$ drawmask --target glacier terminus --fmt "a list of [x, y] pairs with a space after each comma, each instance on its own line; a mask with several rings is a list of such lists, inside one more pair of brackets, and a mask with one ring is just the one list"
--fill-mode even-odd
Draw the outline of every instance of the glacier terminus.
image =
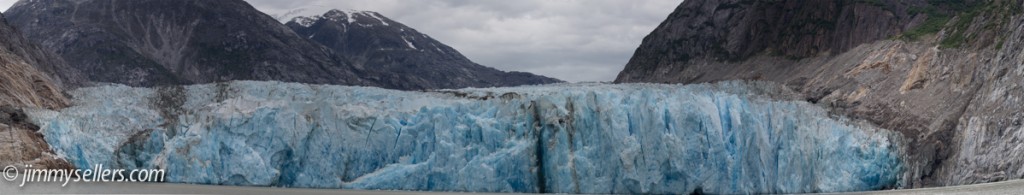
[[300, 84], [269, 81], [236, 81], [224, 83], [169, 87], [137, 88], [113, 84], [70, 90], [75, 105], [60, 111], [33, 109], [27, 111], [56, 153], [78, 167], [101, 165], [123, 168], [166, 168], [166, 181], [177, 183], [281, 187], [483, 192], [616, 193], [784, 193], [860, 191], [896, 188], [903, 184], [906, 163], [902, 135], [861, 122], [831, 115], [821, 107], [806, 102], [772, 98], [772, 84], [736, 81], [687, 85], [647, 84], [563, 84], [502, 88], [478, 88], [415, 92], [363, 87]]

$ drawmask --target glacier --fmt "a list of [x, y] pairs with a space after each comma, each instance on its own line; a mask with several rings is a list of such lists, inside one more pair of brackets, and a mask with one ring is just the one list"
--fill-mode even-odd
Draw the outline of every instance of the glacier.
[[644, 193], [667, 194], [699, 192], [728, 194], [769, 193], [842, 192], [896, 188], [902, 185], [905, 159], [902, 135], [864, 123], [830, 115], [822, 108], [805, 102], [772, 99], [765, 91], [768, 84], [737, 81], [691, 85], [645, 84], [563, 84], [501, 88], [446, 90], [423, 92], [397, 91], [378, 88], [249, 81], [152, 88], [135, 88], [112, 84], [73, 90], [74, 106], [57, 111], [34, 108], [27, 111], [54, 150], [77, 167], [100, 165], [122, 168], [166, 168], [168, 182], [200, 184], [318, 188], [484, 192], [611, 193]]

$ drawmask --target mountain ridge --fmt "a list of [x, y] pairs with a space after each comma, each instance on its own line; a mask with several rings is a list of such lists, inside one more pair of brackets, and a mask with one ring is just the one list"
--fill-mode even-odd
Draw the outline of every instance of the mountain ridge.
[[[30, 40], [40, 43], [44, 48], [60, 55], [64, 61], [73, 62], [72, 69], [82, 73], [90, 82], [107, 82], [146, 87], [219, 82], [234, 80], [271, 80], [317, 84], [356, 85], [411, 90], [443, 88], [484, 87], [556, 82], [560, 81], [524, 73], [496, 73], [485, 71], [481, 73], [457, 72], [430, 77], [419, 77], [426, 71], [391, 69], [354, 63], [365, 57], [341, 54], [297, 34], [292, 29], [241, 0], [210, 1], [192, 0], [177, 1], [169, 0], [21, 0], [6, 11], [12, 25], [24, 32]], [[472, 83], [489, 80], [476, 77], [495, 77], [504, 82]]]
[[75, 62], [75, 68], [85, 73], [91, 81], [120, 83], [136, 86], [150, 86], [214, 82], [232, 80], [277, 80], [314, 83], [373, 85], [355, 76], [357, 71], [345, 64], [343, 60], [298, 37], [272, 19], [241, 0], [213, 1], [172, 1], [150, 0], [133, 1], [99, 0], [74, 1], [62, 0], [40, 0], [36, 1], [21, 1], [6, 12], [14, 25], [29, 34], [29, 38], [60, 54], [65, 60]]
[[[555, 83], [563, 81], [546, 77], [520, 72], [507, 72], [480, 65], [470, 60], [455, 49], [436, 40], [425, 34], [376, 12], [351, 10], [347, 11], [332, 9], [320, 15], [296, 17], [284, 24], [301, 36], [332, 49], [341, 55], [348, 56], [354, 65], [360, 67], [374, 67], [383, 69], [382, 74], [371, 75], [375, 78], [388, 78], [379, 80], [385, 84], [422, 89], [477, 87], [494, 87]], [[396, 72], [407, 72], [408, 74], [389, 74]]]

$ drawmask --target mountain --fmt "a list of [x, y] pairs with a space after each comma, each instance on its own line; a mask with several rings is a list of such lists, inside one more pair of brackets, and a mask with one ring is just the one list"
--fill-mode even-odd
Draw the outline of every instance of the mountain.
[[242, 0], [58, 0], [22, 0], [13, 5], [6, 13], [13, 25], [26, 34], [29, 39], [40, 43], [46, 48], [62, 56], [64, 60], [70, 62], [91, 81], [121, 83], [136, 86], [151, 86], [215, 82], [231, 80], [273, 80], [314, 83], [362, 85], [379, 86], [358, 76], [365, 70], [357, 69], [325, 48], [295, 35], [292, 31], [274, 19], [260, 12]]
[[36, 109], [40, 108], [59, 109], [68, 106], [70, 102], [62, 92], [62, 86], [66, 85], [70, 86], [79, 84], [73, 75], [69, 75], [66, 83], [55, 81], [51, 75], [55, 75], [60, 72], [47, 72], [41, 70], [58, 70], [65, 65], [62, 61], [52, 58], [52, 53], [45, 52], [38, 46], [25, 39], [23, 35], [9, 25], [4, 17], [0, 14], [0, 141], [0, 166], [4, 167], [11, 165], [19, 166], [32, 165], [37, 168], [72, 168], [67, 161], [59, 159], [49, 147], [44, 138], [39, 132], [39, 127], [28, 121], [24, 108]]
[[[131, 86], [157, 86], [219, 82], [233, 80], [270, 80], [319, 84], [357, 85], [411, 90], [445, 88], [482, 87], [550, 83], [560, 81], [527, 73], [512, 72], [508, 73], [477, 65], [446, 46], [416, 33], [423, 39], [409, 44], [425, 44], [423, 49], [436, 49], [428, 54], [406, 51], [376, 51], [396, 49], [395, 40], [412, 34], [398, 32], [402, 29], [412, 30], [396, 22], [384, 19], [377, 20], [370, 15], [362, 16], [364, 26], [355, 25], [350, 31], [339, 31], [338, 27], [349, 24], [323, 22], [308, 29], [299, 29], [302, 36], [272, 17], [257, 10], [242, 0], [21, 0], [4, 13], [10, 18], [11, 24], [26, 34], [29, 39], [58, 54], [91, 81], [127, 84]], [[379, 26], [396, 25], [389, 28], [378, 28], [367, 22], [375, 22]], [[317, 38], [304, 33], [321, 33]], [[428, 48], [431, 43], [439, 46]], [[435, 53], [442, 51], [452, 54]]]
[[334, 9], [319, 16], [305, 17], [297, 17], [285, 24], [298, 34], [331, 49], [340, 55], [347, 57], [354, 66], [361, 68], [369, 68], [381, 71], [365, 75], [387, 86], [395, 86], [400, 89], [427, 89], [450, 88], [506, 86], [541, 84], [563, 82], [555, 79], [522, 72], [506, 72], [474, 63], [454, 49], [418, 31], [375, 12], [367, 11], [342, 11]]
[[648, 35], [615, 82], [697, 83], [727, 80], [766, 80], [784, 84], [797, 91], [807, 100], [827, 108], [833, 113], [866, 120], [885, 128], [900, 131], [908, 140], [909, 168], [907, 187], [954, 185], [990, 182], [1024, 177], [1024, 121], [1024, 70], [1019, 66], [1024, 60], [1024, 22], [1024, 6], [1020, 0], [962, 0], [942, 1], [920, 0], [755, 1], [747, 0], [686, 0], [661, 25]]

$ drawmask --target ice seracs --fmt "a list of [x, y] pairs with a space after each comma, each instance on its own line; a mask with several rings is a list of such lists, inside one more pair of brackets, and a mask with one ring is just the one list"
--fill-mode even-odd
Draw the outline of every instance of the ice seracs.
[[639, 193], [674, 194], [698, 192], [722, 194], [836, 192], [882, 189], [899, 186], [904, 172], [902, 138], [896, 133], [840, 118], [831, 118], [822, 108], [803, 102], [770, 100], [763, 92], [774, 90], [764, 84], [732, 82], [684, 86], [647, 84], [612, 85], [600, 84], [568, 84], [522, 87], [410, 92], [375, 88], [246, 81], [181, 87], [139, 88], [112, 85], [72, 90], [76, 106], [59, 111], [33, 110], [28, 112], [54, 149], [80, 168], [99, 163], [124, 168], [166, 168], [169, 182], [209, 184], [362, 189], [491, 192], [609, 193]]

